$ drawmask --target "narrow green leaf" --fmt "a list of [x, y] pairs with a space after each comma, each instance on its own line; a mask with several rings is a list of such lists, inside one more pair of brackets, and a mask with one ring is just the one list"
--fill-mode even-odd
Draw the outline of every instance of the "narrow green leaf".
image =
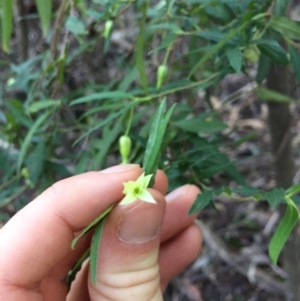
[[67, 280], [68, 286], [69, 288], [71, 284], [75, 279], [76, 275], [80, 270], [84, 261], [88, 258], [90, 257], [90, 249], [89, 247], [75, 264], [69, 272], [67, 276]]
[[259, 189], [247, 186], [242, 187], [234, 188], [233, 187], [232, 192], [235, 193], [239, 194], [245, 197], [249, 197], [254, 195], [257, 194], [258, 190]]
[[[152, 124], [151, 125], [149, 137], [147, 142], [145, 154], [143, 162], [143, 168], [146, 175], [155, 173], [158, 166], [160, 156], [161, 148], [163, 140], [168, 123], [174, 108], [175, 104], [169, 109], [165, 117], [164, 118], [164, 114], [166, 107], [166, 100], [164, 99], [160, 105], [156, 113]], [[153, 176], [150, 183], [150, 188], [152, 185], [154, 180]]]
[[124, 99], [133, 99], [133, 96], [130, 94], [125, 92], [119, 91], [106, 91], [98, 93], [97, 93], [86, 96], [74, 100], [70, 103], [71, 107], [73, 105], [79, 104], [86, 103], [96, 100], [109, 99], [115, 100]]
[[7, 214], [2, 212], [0, 212], [0, 221], [3, 222], [7, 222], [10, 218], [11, 217]]
[[261, 39], [256, 41], [255, 42], [261, 53], [265, 54], [267, 56], [273, 61], [277, 63], [284, 64], [288, 64], [289, 60], [285, 51], [278, 42], [274, 40], [265, 39]]
[[211, 50], [205, 53], [205, 54], [197, 63], [193, 68], [189, 74], [188, 78], [189, 78], [195, 73], [197, 69], [203, 65], [218, 51], [222, 48], [223, 48], [226, 43], [228, 42], [244, 28], [248, 23], [245, 22], [244, 24], [237, 28], [232, 29], [222, 40], [220, 40], [218, 44], [214, 46]]
[[90, 264], [91, 278], [92, 282], [96, 287], [97, 274], [98, 260], [99, 252], [99, 248], [102, 236], [105, 223], [106, 219], [106, 215], [99, 223], [96, 227], [95, 232], [93, 236], [91, 247], [90, 260]]
[[88, 32], [84, 23], [78, 17], [74, 15], [70, 15], [67, 20], [65, 25], [66, 29], [73, 33], [75, 35], [87, 35], [88, 33]]
[[102, 220], [104, 219], [109, 212], [113, 209], [114, 205], [107, 209], [98, 217], [89, 224], [75, 239], [74, 238], [71, 244], [71, 248], [74, 249], [76, 245], [80, 238], [82, 238], [84, 236], [95, 226]]
[[269, 255], [271, 260], [273, 264], [277, 264], [277, 261], [280, 254], [291, 232], [296, 225], [299, 219], [299, 213], [297, 208], [294, 203], [290, 201], [287, 206], [287, 209], [285, 214], [279, 225], [276, 230], [270, 242], [269, 247]]
[[43, 170], [45, 159], [46, 161], [47, 148], [44, 141], [40, 141], [35, 147], [30, 154], [25, 157], [28, 157], [24, 161], [29, 171], [29, 176], [30, 182], [34, 185], [41, 179], [41, 175]]
[[127, 108], [132, 106], [131, 105], [130, 103], [129, 105], [127, 105], [121, 110], [111, 114], [104, 120], [103, 120], [90, 129], [79, 137], [74, 143], [75, 146], [80, 140], [81, 140], [92, 133], [93, 132], [99, 129], [104, 126], [110, 122], [112, 122], [115, 118], [119, 117], [123, 114], [129, 109]]
[[220, 121], [212, 118], [211, 117], [205, 118], [201, 117], [192, 118], [176, 121], [174, 124], [178, 127], [188, 132], [197, 133], [207, 134], [211, 134], [219, 132], [227, 128], [227, 125]]
[[166, 100], [164, 99], [158, 108], [153, 121], [151, 125], [148, 139], [145, 152], [143, 163], [143, 168], [145, 172], [145, 175], [151, 174], [154, 172], [153, 167], [156, 161], [159, 152], [160, 146], [158, 143], [156, 143], [158, 135], [159, 135], [160, 127], [162, 123], [163, 115], [166, 109]]
[[236, 48], [230, 48], [226, 50], [226, 54], [229, 62], [231, 66], [237, 73], [241, 71], [243, 60], [242, 54], [239, 48], [238, 47]]
[[261, 191], [261, 199], [266, 199], [271, 207], [271, 208], [275, 208], [281, 203], [285, 200], [285, 190], [281, 188], [280, 188], [269, 191]]
[[300, 23], [283, 16], [279, 17], [280, 16], [273, 16], [270, 20], [270, 25], [274, 30], [278, 32], [284, 37], [297, 40], [299, 41], [300, 39]]
[[20, 150], [17, 165], [17, 169], [19, 173], [26, 154], [32, 138], [33, 136], [36, 132], [42, 125], [45, 122], [52, 112], [53, 111], [48, 111], [46, 112], [40, 116], [32, 126], [26, 136], [23, 142]]
[[290, 2], [290, 0], [277, 0], [274, 2], [274, 6], [273, 15], [280, 16], [281, 16], [285, 15], [287, 7]]
[[2, 32], [2, 45], [3, 49], [5, 52], [9, 52], [10, 46], [10, 42], [12, 33], [13, 25], [13, 1], [11, 0], [2, 0], [2, 13], [1, 17], [2, 23], [1, 22]]
[[52, 13], [52, 0], [35, 0], [37, 8], [41, 23], [42, 27], [43, 36], [46, 37], [49, 29], [50, 28]]
[[106, 166], [105, 165], [107, 162], [106, 158], [109, 153], [110, 148], [111, 146], [116, 140], [124, 128], [121, 116], [114, 125], [109, 127], [108, 126], [104, 129], [102, 133], [101, 146], [98, 153], [93, 159], [93, 169], [105, 168]]
[[28, 113], [35, 113], [41, 110], [51, 107], [56, 107], [61, 105], [61, 101], [59, 100], [45, 100], [41, 101], [35, 102], [30, 105], [28, 109]]
[[209, 190], [206, 190], [202, 193], [198, 194], [196, 199], [189, 211], [189, 215], [196, 213], [203, 209], [213, 200], [214, 192]]
[[297, 50], [294, 46], [290, 45], [289, 46], [289, 52], [290, 56], [291, 64], [293, 68], [296, 80], [298, 85], [300, 86], [300, 55], [299, 50]]
[[260, 84], [264, 81], [269, 73], [272, 63], [271, 59], [267, 56], [265, 54], [261, 53], [259, 58], [258, 67], [256, 78], [256, 81]]
[[273, 90], [270, 90], [265, 88], [259, 87], [256, 92], [258, 98], [259, 98], [265, 101], [284, 102], [290, 103], [291, 102], [296, 102], [297, 100], [292, 98], [288, 96], [277, 92]]
[[294, 185], [286, 190], [287, 197], [291, 197], [300, 192], [300, 183], [298, 183]]
[[149, 0], [141, 5], [141, 10], [142, 16], [139, 23], [139, 27], [140, 29], [139, 34], [137, 38], [136, 45], [136, 55], [137, 65], [140, 76], [140, 81], [141, 85], [146, 93], [147, 93], [148, 87], [148, 82], [146, 70], [146, 66], [144, 58], [144, 50], [145, 30], [146, 20]]

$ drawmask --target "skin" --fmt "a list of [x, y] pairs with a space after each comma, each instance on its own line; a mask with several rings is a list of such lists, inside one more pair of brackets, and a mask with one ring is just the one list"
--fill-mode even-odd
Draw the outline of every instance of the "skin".
[[196, 215], [188, 216], [187, 212], [200, 190], [192, 185], [186, 185], [166, 195], [168, 183], [165, 173], [159, 171], [156, 176], [154, 189], [148, 189], [156, 201], [154, 205], [137, 200], [132, 204], [115, 206], [106, 221], [99, 250], [100, 254], [97, 269], [97, 286], [92, 285], [89, 273], [89, 260], [84, 263], [69, 291], [66, 282], [66, 275], [90, 244], [91, 234], [79, 241], [74, 251], [70, 247], [73, 238], [104, 210], [122, 199], [123, 182], [137, 179], [144, 171], [137, 165], [121, 165], [101, 172], [90, 172], [57, 182], [19, 212], [0, 230], [0, 300], [13, 301], [106, 301], [110, 300], [135, 301], [163, 301], [162, 294], [171, 278], [178, 274], [197, 257], [201, 248], [202, 238], [200, 230], [194, 223]]

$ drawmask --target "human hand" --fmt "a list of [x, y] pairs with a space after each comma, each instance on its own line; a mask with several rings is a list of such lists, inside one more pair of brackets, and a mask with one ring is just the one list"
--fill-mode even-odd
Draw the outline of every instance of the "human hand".
[[138, 165], [121, 165], [99, 172], [91, 172], [76, 176], [57, 182], [19, 212], [0, 230], [0, 300], [11, 301], [92, 301], [112, 300], [133, 301], [162, 301], [162, 292], [166, 287], [171, 278], [179, 273], [196, 258], [200, 250], [202, 238], [200, 230], [193, 222], [196, 216], [188, 216], [188, 211], [199, 192], [198, 187], [186, 185], [172, 192], [164, 198], [168, 185], [166, 175], [160, 171], [156, 175], [154, 189], [148, 189], [158, 204], [147, 203], [139, 201], [123, 206], [115, 206], [107, 218], [100, 246], [97, 275], [97, 286], [92, 285], [89, 275], [88, 260], [83, 266], [68, 291], [66, 280], [67, 273], [89, 246], [92, 235], [88, 234], [85, 240], [81, 239], [73, 251], [70, 246], [73, 238], [108, 207], [122, 199], [123, 181], [136, 180], [143, 171]]

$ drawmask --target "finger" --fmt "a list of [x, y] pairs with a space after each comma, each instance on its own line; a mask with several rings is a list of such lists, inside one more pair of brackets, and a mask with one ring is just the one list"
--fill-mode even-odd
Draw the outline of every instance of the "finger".
[[157, 170], [156, 174], [155, 179], [154, 187], [153, 188], [158, 191], [163, 195], [165, 195], [167, 193], [168, 187], [168, 179], [165, 173], [161, 170]]
[[191, 215], [188, 214], [189, 211], [197, 196], [200, 192], [199, 188], [193, 185], [188, 184], [180, 187], [176, 189], [166, 196], [167, 205], [166, 212], [163, 225], [161, 237], [161, 241], [163, 242], [169, 239], [193, 223], [193, 222], [199, 213]]
[[160, 241], [160, 230], [162, 225], [165, 209], [165, 201], [163, 196], [155, 190], [150, 189], [150, 191], [156, 201], [156, 204], [138, 201], [126, 206], [119, 205], [110, 213], [105, 224], [100, 246], [97, 271], [97, 282], [95, 287], [89, 280], [89, 288], [90, 296], [92, 301], [101, 300], [120, 300], [125, 301], [158, 300], [162, 300], [159, 282], [158, 253]]
[[[39, 283], [56, 264], [68, 254], [71, 242], [74, 237], [73, 233], [82, 229], [107, 208], [122, 198], [123, 182], [137, 179], [143, 170], [135, 165], [123, 165], [100, 172], [92, 172], [70, 178], [56, 183], [12, 218], [0, 232], [0, 281], [12, 284], [20, 288], [36, 289]], [[57, 275], [63, 281], [64, 275]], [[13, 258], [13, 260], [6, 260], [6, 258]], [[26, 271], [26, 277], [23, 276]], [[19, 300], [28, 300], [20, 298]]]
[[176, 236], [164, 243], [161, 247], [159, 257], [159, 261], [161, 280], [161, 289], [164, 291], [169, 281], [174, 277], [182, 272], [189, 264], [195, 260], [199, 253], [201, 249], [202, 243], [202, 235], [200, 230], [197, 225], [193, 224], [180, 233]]

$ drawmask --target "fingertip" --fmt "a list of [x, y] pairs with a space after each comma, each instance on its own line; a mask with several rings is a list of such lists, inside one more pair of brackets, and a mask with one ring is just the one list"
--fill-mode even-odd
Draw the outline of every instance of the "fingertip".
[[164, 171], [160, 170], [157, 170], [155, 179], [154, 188], [155, 189], [159, 191], [162, 195], [165, 195], [167, 193], [168, 187], [168, 179]]

